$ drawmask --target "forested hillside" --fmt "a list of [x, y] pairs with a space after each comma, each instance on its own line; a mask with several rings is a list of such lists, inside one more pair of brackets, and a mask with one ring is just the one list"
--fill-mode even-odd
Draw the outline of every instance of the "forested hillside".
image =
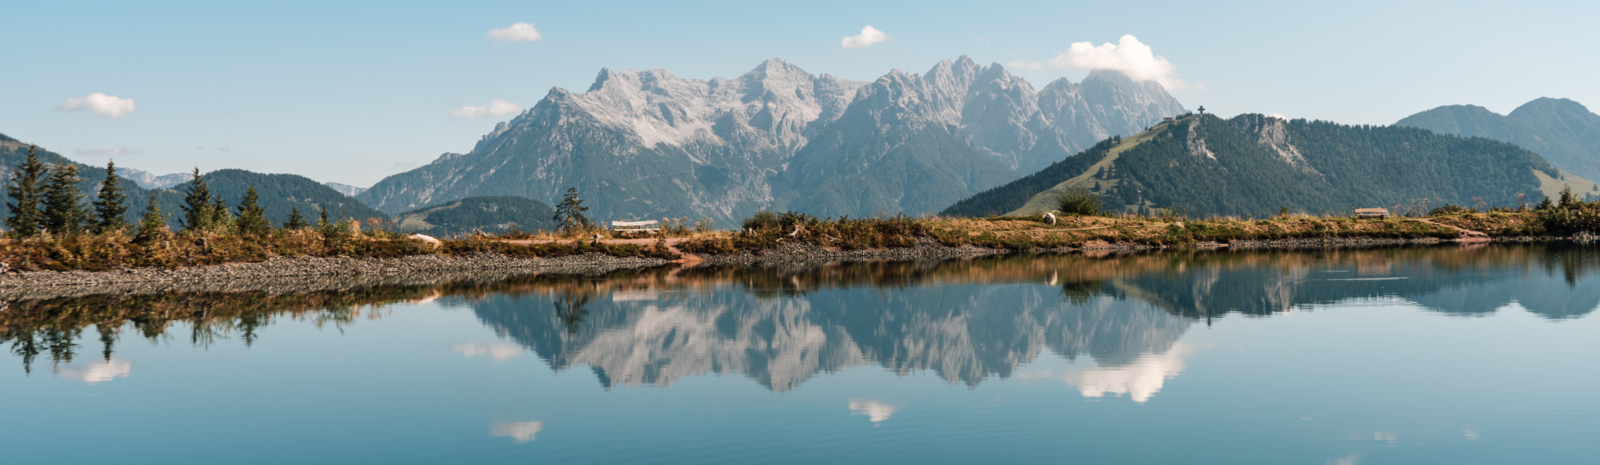
[[1395, 125], [1419, 128], [1446, 134], [1484, 137], [1515, 144], [1540, 154], [1556, 167], [1588, 179], [1600, 179], [1600, 117], [1577, 102], [1565, 99], [1539, 98], [1522, 105], [1507, 115], [1500, 115], [1480, 106], [1466, 105], [1443, 106], [1412, 115], [1399, 121]]
[[502, 233], [515, 228], [529, 233], [541, 230], [554, 231], [557, 226], [553, 219], [555, 212], [550, 206], [540, 201], [521, 197], [505, 196], [472, 197], [402, 213], [395, 216], [394, 222], [400, 230], [439, 236], [445, 236], [475, 232]]
[[1361, 207], [1397, 207], [1424, 200], [1436, 206], [1444, 202], [1472, 206], [1481, 199], [1487, 205], [1517, 205], [1519, 193], [1529, 202], [1536, 202], [1565, 182], [1585, 188], [1584, 194], [1594, 194], [1592, 183], [1573, 177], [1558, 181], [1564, 175], [1537, 154], [1514, 145], [1483, 138], [1464, 138], [1404, 127], [1342, 125], [1323, 121], [1285, 120], [1259, 115], [1243, 115], [1227, 120], [1209, 115], [1198, 115], [1159, 125], [1151, 131], [1125, 140], [1113, 160], [1111, 148], [1098, 146], [1031, 176], [955, 204], [945, 214], [979, 216], [1001, 213], [1026, 214], [1034, 211], [1059, 188], [1084, 187], [1096, 191], [1114, 210], [1145, 213], [1168, 206], [1200, 215], [1268, 216], [1281, 211], [1338, 213]]
[[[213, 195], [220, 195], [230, 207], [236, 207], [248, 187], [254, 185], [267, 218], [277, 225], [282, 224], [289, 216], [291, 209], [298, 208], [303, 216], [312, 222], [317, 218], [320, 204], [328, 206], [330, 218], [345, 217], [363, 220], [370, 218], [388, 218], [388, 216], [313, 180], [293, 174], [264, 174], [234, 169], [229, 169], [202, 174]], [[168, 216], [168, 225], [178, 229], [185, 183], [165, 189], [145, 189], [127, 178], [120, 183], [127, 194], [128, 202], [127, 219], [132, 223], [142, 213], [152, 191], [157, 195], [157, 203]], [[53, 166], [64, 164], [75, 164], [84, 180], [79, 185], [87, 197], [92, 197], [106, 176], [106, 167], [78, 163], [40, 147], [36, 153], [42, 161]], [[14, 168], [26, 158], [28, 145], [0, 134], [0, 181], [9, 182]]]
[[[253, 185], [259, 194], [259, 205], [263, 207], [267, 218], [279, 225], [288, 218], [292, 209], [298, 209], [307, 219], [315, 221], [321, 205], [326, 205], [330, 218], [344, 217], [365, 220], [371, 218], [389, 218], [387, 215], [372, 208], [323, 184], [302, 176], [290, 174], [265, 174], [236, 169], [225, 169], [203, 174], [203, 178], [214, 195], [220, 195], [233, 207], [242, 198], [247, 188]], [[181, 193], [186, 185], [180, 184], [172, 189]]]

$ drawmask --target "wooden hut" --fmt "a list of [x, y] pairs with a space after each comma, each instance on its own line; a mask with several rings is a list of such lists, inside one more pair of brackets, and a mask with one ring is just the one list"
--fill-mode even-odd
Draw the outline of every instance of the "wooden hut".
[[1360, 208], [1355, 210], [1355, 218], [1385, 218], [1391, 215], [1386, 208]]

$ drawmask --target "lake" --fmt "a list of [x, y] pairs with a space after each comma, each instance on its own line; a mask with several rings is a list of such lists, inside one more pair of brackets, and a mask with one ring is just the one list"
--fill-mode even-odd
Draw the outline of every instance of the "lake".
[[654, 269], [599, 276], [525, 276], [503, 281], [406, 285], [300, 293], [204, 292], [141, 296], [90, 296], [9, 302], [1, 313], [0, 391], [11, 397], [0, 425], [0, 461], [7, 463], [937, 463], [1593, 463], [1600, 454], [1600, 321], [1600, 249], [1571, 245], [1491, 245], [1329, 250], [1020, 256], [935, 263], [866, 263], [758, 269]]

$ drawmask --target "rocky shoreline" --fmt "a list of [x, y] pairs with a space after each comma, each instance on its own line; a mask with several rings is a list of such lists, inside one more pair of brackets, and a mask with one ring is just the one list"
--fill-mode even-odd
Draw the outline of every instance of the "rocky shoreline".
[[[218, 291], [257, 291], [283, 293], [352, 289], [385, 285], [429, 285], [452, 282], [490, 282], [528, 275], [598, 275], [624, 270], [634, 270], [673, 265], [670, 261], [652, 258], [625, 258], [596, 254], [550, 258], [521, 258], [492, 253], [461, 256], [425, 255], [386, 259], [346, 257], [323, 258], [301, 257], [275, 257], [262, 262], [228, 264], [170, 270], [143, 268], [99, 272], [77, 271], [60, 272], [46, 271], [0, 273], [0, 300], [34, 299], [108, 294], [123, 295]], [[1333, 238], [1236, 241], [1226, 244], [1204, 242], [1180, 247], [1125, 243], [1019, 251], [968, 246], [948, 247], [930, 238], [921, 238], [916, 246], [905, 248], [844, 251], [811, 244], [791, 244], [758, 253], [701, 256], [692, 266], [801, 267], [840, 262], [875, 261], [938, 261], [1024, 253], [1124, 253], [1169, 250], [1252, 250], [1380, 247], [1452, 243], [1434, 238], [1411, 239]], [[1588, 235], [1571, 238], [1541, 237], [1496, 238], [1493, 242], [1539, 242], [1572, 241], [1588, 244], [1598, 238]]]
[[107, 294], [128, 295], [173, 292], [239, 291], [262, 291], [270, 293], [284, 293], [363, 288], [384, 285], [428, 285], [452, 282], [488, 282], [533, 274], [596, 275], [627, 269], [640, 269], [669, 265], [667, 260], [648, 258], [624, 258], [595, 254], [547, 258], [518, 258], [495, 253], [463, 256], [424, 255], [385, 259], [346, 257], [321, 258], [305, 257], [274, 257], [262, 262], [228, 264], [178, 269], [138, 268], [102, 272], [72, 271], [63, 272], [43, 271], [0, 274], [0, 300], [33, 299]]
[[892, 261], [921, 261], [979, 257], [1008, 254], [1010, 250], [975, 247], [971, 246], [953, 247], [946, 246], [931, 238], [919, 238], [917, 246], [906, 248], [843, 251], [812, 244], [802, 243], [790, 244], [758, 253], [747, 252], [737, 255], [712, 255], [703, 257], [703, 265], [720, 266], [759, 266], [807, 264], [842, 262], [887, 260]]

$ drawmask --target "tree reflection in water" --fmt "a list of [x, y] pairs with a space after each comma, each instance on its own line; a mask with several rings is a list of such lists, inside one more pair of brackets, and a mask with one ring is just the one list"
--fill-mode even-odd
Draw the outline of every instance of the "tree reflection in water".
[[1494, 245], [1470, 247], [1453, 246], [1342, 250], [1153, 253], [1116, 256], [1053, 255], [928, 262], [878, 262], [780, 268], [699, 268], [629, 271], [597, 276], [523, 276], [493, 281], [379, 286], [279, 294], [261, 291], [168, 293], [159, 295], [101, 295], [9, 301], [0, 312], [0, 337], [29, 373], [40, 355], [48, 354], [53, 365], [72, 362], [87, 328], [94, 327], [107, 362], [124, 331], [155, 342], [185, 325], [192, 345], [206, 347], [235, 337], [250, 347], [261, 329], [286, 319], [340, 330], [364, 317], [380, 319], [388, 305], [426, 301], [468, 308], [498, 333], [541, 355], [557, 370], [580, 364], [592, 366], [604, 385], [670, 384], [676, 377], [707, 372], [744, 374], [777, 391], [792, 389], [813, 375], [871, 363], [901, 374], [928, 369], [951, 382], [974, 385], [989, 376], [1007, 376], [1046, 348], [1067, 358], [1088, 355], [1102, 366], [1121, 366], [1173, 351], [1174, 344], [1192, 322], [1235, 313], [1265, 315], [1349, 299], [1400, 298], [1429, 310], [1460, 316], [1486, 315], [1514, 302], [1542, 317], [1557, 320], [1589, 314], [1600, 302], [1600, 286], [1580, 286], [1600, 265], [1595, 249], [1575, 245]]

